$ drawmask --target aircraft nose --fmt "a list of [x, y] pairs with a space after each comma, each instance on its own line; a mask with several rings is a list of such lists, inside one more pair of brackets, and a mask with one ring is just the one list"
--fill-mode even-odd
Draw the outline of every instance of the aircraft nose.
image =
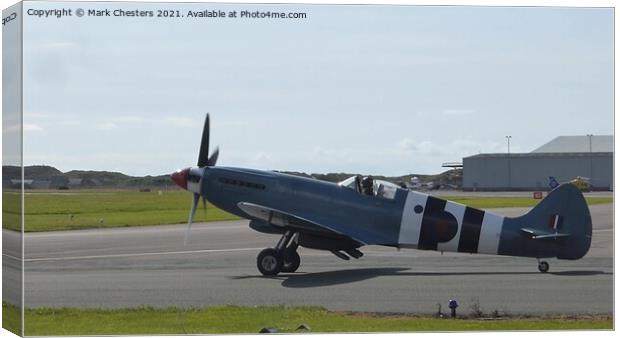
[[191, 168], [186, 168], [184, 169], [180, 169], [170, 175], [171, 179], [175, 182], [175, 184], [184, 189], [187, 190], [187, 179], [190, 169]]

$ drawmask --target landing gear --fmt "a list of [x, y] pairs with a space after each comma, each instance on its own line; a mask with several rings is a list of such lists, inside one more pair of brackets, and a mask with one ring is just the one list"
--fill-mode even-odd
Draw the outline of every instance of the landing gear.
[[539, 259], [538, 264], [538, 268], [540, 272], [544, 273], [548, 272], [549, 268], [549, 264], [545, 261], [540, 261]]
[[268, 248], [261, 251], [257, 257], [257, 265], [258, 269], [263, 275], [270, 276], [276, 275], [280, 272], [294, 272], [299, 268], [301, 260], [299, 255], [297, 252], [298, 245], [297, 240], [298, 234], [291, 231], [286, 231], [277, 244], [275, 248]]
[[269, 276], [278, 274], [282, 268], [283, 264], [283, 259], [281, 254], [276, 250], [272, 248], [268, 248], [261, 251], [257, 257], [257, 266], [259, 270], [263, 275], [267, 275]]
[[281, 271], [284, 272], [290, 273], [294, 272], [299, 268], [301, 261], [300, 255], [295, 251], [286, 252], [285, 250], [284, 256], [284, 260], [283, 265]]

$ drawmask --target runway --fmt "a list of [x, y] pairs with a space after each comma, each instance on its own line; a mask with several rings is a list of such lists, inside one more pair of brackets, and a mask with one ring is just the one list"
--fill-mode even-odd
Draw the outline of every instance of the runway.
[[[174, 306], [199, 307], [217, 304], [261, 305], [315, 305], [334, 310], [430, 314], [436, 312], [439, 302], [445, 312], [447, 301], [454, 297], [460, 304], [459, 312], [470, 313], [472, 305], [478, 304], [484, 312], [498, 311], [513, 314], [612, 314], [613, 308], [613, 205], [591, 205], [594, 227], [592, 248], [586, 257], [577, 261], [548, 260], [551, 266], [550, 274], [539, 273], [534, 259], [407, 250], [371, 246], [362, 248], [365, 256], [358, 260], [342, 261], [330, 253], [300, 248], [302, 264], [297, 273], [268, 278], [261, 276], [256, 269], [255, 259], [259, 251], [276, 243], [278, 236], [260, 234], [249, 229], [246, 221], [214, 222], [194, 225], [187, 246], [183, 245], [185, 225], [172, 225], [25, 234], [25, 307], [130, 307], [146, 305], [158, 307]], [[495, 209], [496, 213], [512, 216], [524, 213], [528, 209]], [[3, 262], [8, 271], [19, 272], [9, 267], [16, 262], [6, 249]], [[5, 240], [16, 234], [4, 231]], [[19, 296], [5, 293], [5, 299]]]

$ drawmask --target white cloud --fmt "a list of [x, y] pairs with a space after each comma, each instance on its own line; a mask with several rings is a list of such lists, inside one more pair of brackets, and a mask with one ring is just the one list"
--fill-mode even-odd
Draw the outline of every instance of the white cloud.
[[418, 149], [416, 145], [416, 142], [408, 138], [405, 138], [398, 142], [398, 148], [403, 150], [410, 151], [415, 151]]
[[13, 133], [21, 131], [20, 124], [12, 124], [14, 125], [10, 125], [5, 128], [4, 128], [3, 132], [6, 133]]
[[159, 121], [163, 124], [169, 126], [184, 128], [193, 128], [197, 126], [202, 126], [201, 122], [190, 118], [184, 117], [167, 117], [160, 120]]
[[145, 121], [144, 117], [139, 116], [135, 115], [123, 115], [121, 116], [116, 117], [113, 119], [116, 123], [123, 124], [133, 124], [142, 123]]
[[60, 125], [65, 126], [76, 126], [82, 124], [76, 119], [69, 119], [71, 120], [67, 120], [56, 122]]
[[109, 130], [118, 129], [119, 127], [118, 125], [112, 122], [104, 122], [106, 123], [99, 124], [97, 127], [97, 129], [102, 130]]
[[417, 141], [407, 138], [400, 140], [397, 144], [397, 148], [403, 151], [411, 153], [423, 154], [427, 155], [440, 154], [444, 153], [444, 146], [439, 145], [431, 141]]
[[397, 142], [397, 148], [406, 154], [416, 154], [428, 156], [440, 155], [458, 158], [469, 156], [483, 152], [500, 152], [505, 151], [505, 147], [502, 148], [503, 145], [496, 142], [482, 142], [469, 139], [457, 139], [444, 143], [438, 143], [426, 140], [424, 141], [416, 141], [408, 138], [404, 138]]
[[443, 111], [442, 112], [443, 115], [454, 116], [464, 116], [473, 114], [475, 111], [472, 109], [447, 109]]
[[[23, 124], [23, 131], [26, 132], [37, 131], [41, 131], [44, 129], [38, 125], [34, 124]], [[4, 129], [4, 132], [15, 132], [20, 130], [20, 126], [21, 125], [17, 124], [15, 125], [11, 125]]]
[[47, 113], [33, 112], [24, 112], [23, 117], [26, 118], [36, 119], [43, 118], [47, 118], [51, 117], [51, 115]]
[[25, 48], [35, 51], [54, 50], [73, 47], [75, 46], [75, 43], [68, 41], [56, 41], [54, 42], [50, 42], [38, 44], [30, 44]]
[[23, 128], [25, 132], [36, 131], [41, 131], [44, 129], [38, 125], [34, 124], [25, 123], [23, 126]]

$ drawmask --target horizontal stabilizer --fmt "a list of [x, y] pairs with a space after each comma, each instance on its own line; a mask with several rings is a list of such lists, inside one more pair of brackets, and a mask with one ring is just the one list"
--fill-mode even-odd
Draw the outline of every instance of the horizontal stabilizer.
[[566, 233], [562, 233], [556, 232], [552, 233], [528, 228], [522, 228], [521, 231], [532, 239], [555, 239], [557, 238], [570, 236], [570, 234]]

